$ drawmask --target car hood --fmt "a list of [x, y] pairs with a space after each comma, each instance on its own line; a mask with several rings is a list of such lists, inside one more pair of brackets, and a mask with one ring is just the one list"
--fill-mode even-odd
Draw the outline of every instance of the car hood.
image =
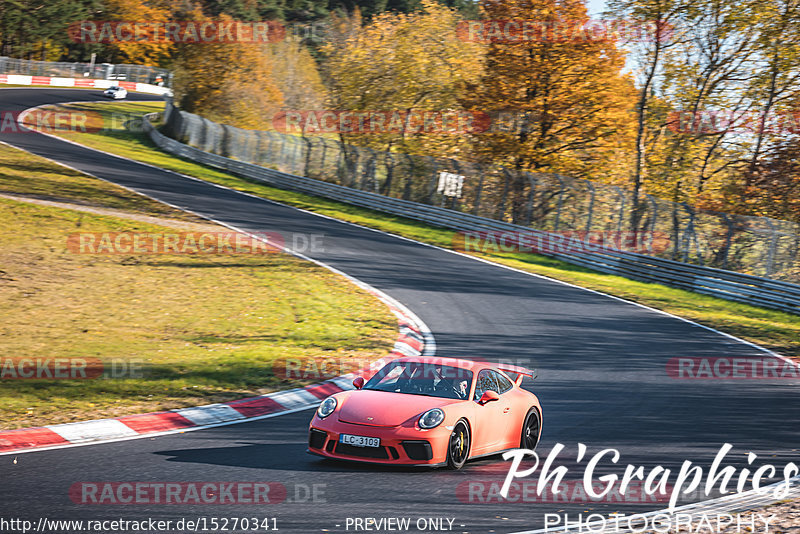
[[373, 390], [360, 390], [351, 392], [339, 410], [339, 420], [343, 422], [374, 426], [397, 426], [412, 418], [417, 417], [427, 410], [438, 407], [443, 407], [460, 401], [460, 400]]

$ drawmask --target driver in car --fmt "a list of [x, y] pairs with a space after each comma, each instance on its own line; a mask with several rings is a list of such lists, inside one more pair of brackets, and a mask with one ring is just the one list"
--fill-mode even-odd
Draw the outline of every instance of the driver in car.
[[463, 399], [467, 398], [469, 383], [465, 378], [457, 381], [446, 376], [446, 374], [441, 366], [436, 366], [434, 374], [434, 390], [450, 392], [450, 394], [455, 393], [459, 398]]
[[466, 379], [462, 380], [461, 380], [458, 386], [458, 390], [462, 399], [466, 399], [468, 394], [468, 389], [469, 385], [468, 381]]

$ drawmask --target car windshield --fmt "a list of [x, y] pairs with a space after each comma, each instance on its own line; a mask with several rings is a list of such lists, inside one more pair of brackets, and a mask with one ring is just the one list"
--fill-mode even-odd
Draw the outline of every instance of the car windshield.
[[383, 368], [366, 383], [363, 388], [373, 390], [456, 399], [467, 399], [473, 379], [472, 371], [456, 367], [437, 364], [418, 362], [406, 362], [396, 361], [388, 364]]

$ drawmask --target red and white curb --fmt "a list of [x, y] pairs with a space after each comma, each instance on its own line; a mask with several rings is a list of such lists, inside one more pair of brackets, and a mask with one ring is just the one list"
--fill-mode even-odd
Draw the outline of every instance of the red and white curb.
[[12, 74], [0, 74], [0, 84], [29, 85], [41, 86], [62, 87], [90, 88], [105, 89], [112, 86], [117, 86], [125, 88], [127, 90], [155, 94], [167, 94], [171, 92], [169, 88], [148, 84], [115, 80], [89, 79], [70, 78], [43, 76], [20, 75]]
[[399, 334], [393, 350], [389, 355], [373, 363], [367, 368], [313, 385], [222, 403], [108, 419], [62, 424], [0, 432], [0, 455], [4, 455], [92, 443], [123, 440], [146, 436], [188, 431], [265, 418], [317, 406], [321, 400], [332, 394], [353, 388], [352, 381], [357, 375], [368, 375], [392, 359], [409, 355], [420, 355], [425, 350], [426, 326], [404, 307], [389, 297], [370, 287], [369, 292], [388, 304], [391, 310], [398, 318]]

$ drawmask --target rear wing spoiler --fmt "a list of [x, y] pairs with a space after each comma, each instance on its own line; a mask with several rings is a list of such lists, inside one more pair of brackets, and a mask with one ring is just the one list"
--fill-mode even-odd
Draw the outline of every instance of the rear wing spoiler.
[[537, 375], [536, 370], [532, 370], [522, 367], [513, 365], [503, 364], [495, 366], [500, 370], [508, 374], [512, 374], [516, 375], [515, 380], [516, 385], [520, 385], [525, 375], [535, 379]]

